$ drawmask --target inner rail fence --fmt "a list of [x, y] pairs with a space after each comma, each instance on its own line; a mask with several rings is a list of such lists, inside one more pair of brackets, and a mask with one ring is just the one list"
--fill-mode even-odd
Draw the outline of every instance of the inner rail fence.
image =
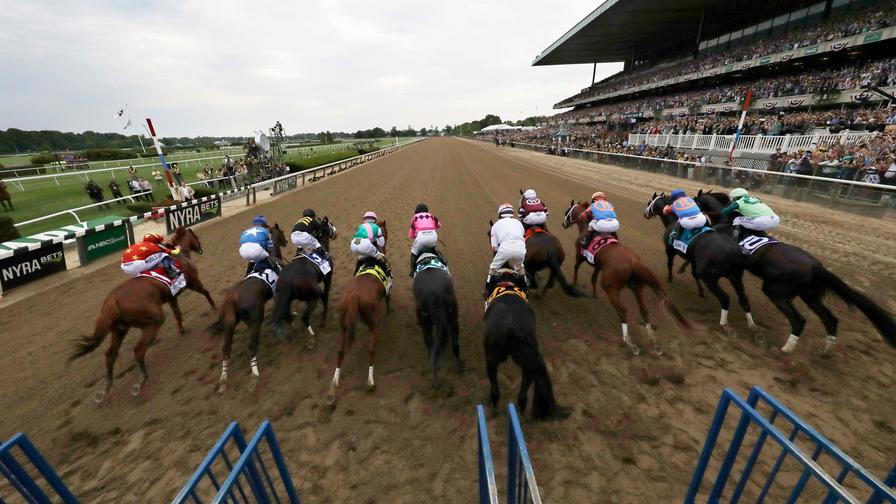
[[[746, 401], [729, 389], [724, 389], [712, 420], [689, 487], [684, 502], [688, 504], [700, 502], [808, 502], [870, 504], [895, 503], [896, 465], [885, 481], [877, 479], [807, 423], [761, 388], [752, 387]], [[718, 469], [710, 471], [710, 465]]]
[[796, 201], [813, 203], [834, 209], [875, 217], [896, 217], [896, 186], [841, 179], [734, 166], [639, 156], [635, 155], [583, 149], [559, 148], [555, 146], [508, 141], [507, 146], [595, 162], [701, 182], [712, 188], [726, 188], [743, 187], [753, 192], [782, 197]]
[[[813, 149], [823, 146], [846, 145], [854, 145], [869, 140], [878, 134], [874, 132], [845, 132], [836, 134], [802, 135], [740, 135], [737, 144], [737, 153], [744, 152], [762, 154], [773, 154], [779, 149], [784, 153], [800, 150]], [[664, 147], [671, 146], [679, 149], [729, 151], [734, 144], [735, 135], [673, 134], [628, 134], [628, 145], [639, 145], [643, 144], [656, 147]]]
[[[406, 142], [350, 158], [269, 179], [167, 207], [162, 207], [109, 224], [88, 228], [77, 214], [78, 211], [103, 205], [122, 199], [134, 199], [138, 194], [86, 206], [66, 210], [18, 224], [29, 224], [60, 215], [71, 214], [83, 226], [71, 231], [48, 232], [37, 235], [29, 241], [12, 241], [1, 244], [8, 249], [0, 249], [0, 294], [47, 275], [48, 268], [34, 268], [30, 266], [36, 260], [41, 264], [51, 260], [56, 264], [61, 256], [60, 244], [72, 239], [94, 234], [105, 229], [125, 225], [130, 228], [147, 220], [165, 219], [168, 232], [172, 232], [175, 227], [186, 227], [218, 217], [223, 217], [222, 202], [245, 196], [247, 207], [257, 203], [258, 192], [270, 190], [272, 196], [296, 189], [405, 148], [421, 140], [413, 139]], [[121, 243], [122, 248], [109, 248], [107, 253], [112, 253], [133, 243], [139, 234], [132, 231], [128, 232], [127, 243]], [[62, 266], [53, 268], [53, 273], [66, 270], [63, 256]], [[45, 256], [41, 256], [41, 248], [48, 251]], [[196, 184], [214, 182], [210, 180]]]

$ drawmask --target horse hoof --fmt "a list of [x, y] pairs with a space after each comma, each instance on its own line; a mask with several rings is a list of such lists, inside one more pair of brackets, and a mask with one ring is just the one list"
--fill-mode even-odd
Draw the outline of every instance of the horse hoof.
[[259, 378], [253, 376], [253, 377], [247, 385], [247, 390], [250, 392], [254, 392], [256, 389], [258, 384]]
[[93, 399], [96, 404], [99, 404], [103, 402], [107, 395], [107, 391], [100, 391], [96, 392]]
[[765, 344], [765, 336], [761, 333], [758, 325], [754, 325], [749, 327], [749, 329], [753, 336], [754, 341], [759, 344]]
[[632, 342], [629, 346], [631, 351], [633, 355], [637, 355], [636, 356], [640, 354], [640, 348], [637, 344], [633, 343]]
[[728, 325], [724, 325], [722, 326], [721, 326], [723, 330], [726, 334], [727, 335], [733, 338], [737, 338], [737, 333], [735, 329], [732, 326]]
[[313, 350], [316, 348], [317, 342], [315, 337], [311, 337], [306, 344], [306, 348], [309, 350]]
[[143, 391], [144, 385], [141, 383], [137, 383], [133, 385], [132, 386], [130, 391], [131, 395], [135, 397], [140, 395]]
[[217, 391], [219, 393], [223, 393], [225, 392], [227, 387], [226, 382], [220, 382]]
[[331, 392], [327, 394], [327, 396], [326, 401], [327, 405], [331, 406], [335, 405], [336, 401], [336, 397], [334, 393]]
[[367, 386], [367, 392], [369, 393], [373, 393], [376, 389], [376, 384], [374, 383], [369, 383], [368, 381]]
[[659, 356], [663, 355], [664, 351], [663, 347], [660, 344], [656, 343], [658, 344], [654, 344], [653, 350], [655, 355]]

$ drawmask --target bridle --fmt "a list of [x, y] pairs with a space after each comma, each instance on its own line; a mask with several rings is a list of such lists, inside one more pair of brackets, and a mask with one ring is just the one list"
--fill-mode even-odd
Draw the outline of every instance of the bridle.
[[573, 203], [567, 211], [564, 217], [563, 225], [564, 229], [570, 227], [573, 223], [572, 216], [573, 210], [580, 205], [577, 203]]
[[657, 201], [665, 196], [661, 194], [653, 198], [648, 205], [644, 212], [645, 218], [650, 218], [657, 215], [654, 209], [654, 207]]

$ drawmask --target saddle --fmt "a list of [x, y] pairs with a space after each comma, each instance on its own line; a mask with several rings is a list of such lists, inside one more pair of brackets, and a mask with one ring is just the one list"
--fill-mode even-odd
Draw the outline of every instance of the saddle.
[[540, 226], [533, 226], [526, 229], [524, 234], [524, 238], [526, 241], [534, 235], [548, 232]]
[[363, 275], [372, 275], [383, 284], [388, 297], [392, 283], [392, 279], [386, 272], [382, 265], [377, 262], [365, 262], [359, 269], [355, 275], [355, 277], [359, 277]]
[[302, 258], [306, 259], [311, 262], [317, 267], [321, 274], [325, 276], [332, 271], [328, 256], [324, 256], [317, 252], [309, 252], [297, 251], [294, 260]]
[[620, 240], [608, 234], [597, 234], [586, 247], [581, 250], [581, 255], [592, 265], [594, 265], [598, 254], [602, 249], [609, 245], [616, 243], [620, 243]]
[[495, 284], [485, 302], [485, 309], [487, 310], [493, 301], [500, 297], [510, 295], [517, 296], [525, 302], [528, 303], [527, 295], [525, 287], [525, 281], [522, 279], [522, 287], [519, 283], [518, 276], [513, 274], [514, 279], [504, 279], [504, 277]]
[[415, 266], [414, 277], [423, 270], [432, 268], [437, 269], [441, 269], [450, 275], [450, 271], [447, 265], [446, 266], [439, 256], [431, 252], [423, 252], [417, 259]]
[[[174, 279], [168, 277], [163, 266], [158, 266], [139, 274], [138, 277], [144, 277], [153, 279], [167, 286], [172, 296], [176, 296], [186, 286], [187, 282], [185, 275], [181, 273]], [[179, 269], [180, 267], [180, 263], [176, 262]]]

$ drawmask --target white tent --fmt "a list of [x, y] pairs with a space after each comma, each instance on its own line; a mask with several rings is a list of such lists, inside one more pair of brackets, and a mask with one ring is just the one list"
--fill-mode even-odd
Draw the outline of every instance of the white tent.
[[481, 129], [479, 133], [486, 133], [502, 131], [513, 130], [518, 130], [523, 128], [516, 126], [512, 126], [505, 124], [499, 124], [493, 125]]

